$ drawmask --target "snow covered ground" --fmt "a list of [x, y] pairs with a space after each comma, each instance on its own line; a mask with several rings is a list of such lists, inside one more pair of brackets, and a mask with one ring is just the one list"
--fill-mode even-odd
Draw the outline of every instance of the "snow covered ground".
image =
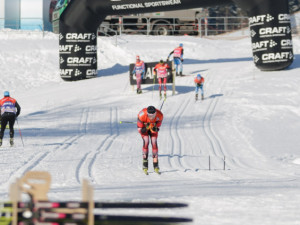
[[[8, 132], [6, 131], [3, 145], [0, 149], [0, 200], [8, 200], [9, 184], [29, 170], [49, 171], [52, 176], [52, 183], [49, 200], [80, 200], [82, 179], [87, 178], [95, 189], [95, 201], [163, 201], [189, 203], [189, 208], [177, 210], [123, 210], [124, 214], [166, 215], [192, 217], [195, 225], [241, 225], [300, 225], [300, 219], [300, 96], [300, 37], [293, 37], [295, 61], [288, 69], [282, 71], [262, 72], [256, 69], [252, 60], [251, 43], [249, 37], [238, 40], [211, 40], [189, 37], [122, 36], [115, 47], [115, 38], [100, 37], [98, 41], [98, 78], [74, 82], [64, 82], [59, 78], [58, 39], [56, 35], [48, 33], [44, 37], [39, 33], [19, 33], [7, 31], [0, 33], [0, 92], [8, 90], [23, 108], [15, 128], [15, 148], [8, 147]], [[142, 171], [142, 141], [134, 124], [118, 123], [122, 121], [136, 121], [137, 112], [150, 105], [161, 106], [156, 86], [149, 85], [143, 86], [143, 94], [137, 95], [129, 84], [128, 65], [134, 61], [137, 54], [145, 61], [158, 61], [165, 58], [179, 43], [183, 43], [185, 51], [184, 72], [188, 76], [176, 78], [176, 94], [172, 96], [171, 85], [168, 85], [168, 97], [162, 109], [164, 120], [159, 136], [159, 161], [162, 172], [160, 176], [154, 173], [150, 162], [150, 176], [145, 176]], [[205, 101], [194, 102], [193, 76], [200, 72], [205, 79]], [[21, 129], [25, 147], [23, 147], [18, 128]], [[208, 166], [209, 156], [211, 160], [211, 171]], [[227, 165], [224, 170], [224, 156]]]

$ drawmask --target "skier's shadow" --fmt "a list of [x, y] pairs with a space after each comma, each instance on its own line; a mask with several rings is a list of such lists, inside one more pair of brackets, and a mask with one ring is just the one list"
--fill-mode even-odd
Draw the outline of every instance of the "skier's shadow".
[[221, 97], [224, 95], [222, 94], [214, 94], [212, 95], [211, 95], [207, 98], [212, 98]]
[[[182, 94], [190, 92], [195, 90], [195, 87], [191, 86], [184, 86], [176, 85], [175, 91], [179, 94]], [[153, 91], [154, 88], [154, 91], [158, 91], [158, 84], [155, 84], [153, 88], [153, 85], [148, 86], [146, 87], [142, 87], [143, 90], [152, 91]], [[171, 84], [169, 85], [165, 85], [167, 86], [167, 90], [172, 90], [172, 86]]]

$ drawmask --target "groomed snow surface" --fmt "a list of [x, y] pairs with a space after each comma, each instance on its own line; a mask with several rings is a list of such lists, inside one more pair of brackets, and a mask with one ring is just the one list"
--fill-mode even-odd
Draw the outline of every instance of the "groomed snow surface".
[[[0, 149], [0, 197], [2, 201], [8, 200], [9, 185], [28, 171], [47, 171], [53, 176], [49, 200], [81, 200], [82, 178], [86, 178], [95, 189], [95, 201], [110, 201], [151, 202], [162, 201], [187, 203], [190, 207], [173, 210], [122, 210], [118, 212], [128, 215], [158, 215], [181, 216], [193, 218], [196, 225], [300, 225], [300, 219], [300, 87], [300, 37], [293, 37], [295, 60], [289, 68], [281, 71], [262, 72], [255, 67], [252, 58], [251, 42], [249, 38], [234, 40], [211, 40], [192, 37], [120, 36], [116, 47], [116, 37], [98, 37], [98, 78], [73, 82], [65, 82], [59, 77], [58, 36], [51, 34], [13, 32], [8, 30], [0, 33], [0, 92], [8, 90], [21, 106], [22, 111], [15, 128], [15, 147], [9, 148], [9, 138], [7, 129], [3, 145]], [[142, 94], [138, 96], [129, 83], [129, 64], [134, 62], [137, 54], [147, 63], [166, 59], [168, 55], [180, 43], [184, 44], [184, 77], [176, 77], [176, 94], [172, 96], [172, 86], [168, 85], [168, 97], [162, 109], [164, 117], [158, 140], [161, 175], [153, 174], [152, 159], [149, 164], [149, 177], [142, 172], [142, 141], [135, 124], [121, 123], [120, 121], [136, 121], [137, 115], [142, 108], [153, 105], [159, 108], [163, 102], [159, 100], [157, 85], [144, 85]], [[205, 78], [205, 100], [195, 102], [193, 76], [199, 73]], [[117, 213], [105, 209], [105, 213]], [[24, 148], [19, 130], [23, 136]], [[209, 156], [211, 161], [211, 171], [209, 167]]]

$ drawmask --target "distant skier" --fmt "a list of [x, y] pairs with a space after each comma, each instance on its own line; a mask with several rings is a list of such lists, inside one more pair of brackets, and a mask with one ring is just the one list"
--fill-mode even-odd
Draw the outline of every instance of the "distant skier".
[[162, 80], [163, 78], [164, 92], [164, 96], [166, 99], [166, 92], [167, 88], [166, 86], [167, 80], [168, 70], [172, 70], [171, 69], [167, 63], [163, 63], [165, 62], [161, 59], [159, 63], [155, 66], [153, 70], [155, 76], [156, 74], [158, 79], [159, 85], [159, 94], [161, 99], [162, 97], [162, 92], [161, 94], [162, 84]]
[[183, 56], [184, 52], [183, 45], [181, 42], [177, 48], [176, 48], [171, 52], [170, 53], [167, 59], [168, 62], [170, 57], [173, 53], [173, 58], [176, 69], [176, 76], [180, 75], [178, 74], [182, 75], [183, 67]]
[[139, 59], [141, 58], [137, 55], [136, 58], [136, 63], [135, 65], [132, 73], [136, 75], [137, 89], [137, 94], [141, 94], [142, 92], [141, 85], [143, 77], [145, 73], [145, 65], [143, 61]]
[[197, 74], [194, 78], [194, 82], [196, 86], [195, 91], [195, 99], [198, 100], [198, 94], [200, 88], [201, 91], [201, 99], [204, 100], [204, 90], [203, 92], [204, 78], [199, 74]]
[[17, 117], [19, 116], [21, 109], [20, 105], [19, 105], [15, 99], [10, 97], [10, 95], [8, 91], [5, 91], [4, 94], [4, 99], [3, 97], [0, 101], [1, 115], [1, 122], [0, 141], [0, 147], [2, 144], [2, 142], [4, 134], [5, 129], [7, 124], [9, 123], [10, 135], [10, 145], [13, 146], [14, 144], [14, 124]]
[[153, 164], [154, 170], [156, 173], [160, 174], [159, 170], [158, 159], [158, 148], [157, 143], [158, 133], [163, 120], [163, 115], [161, 111], [157, 109], [153, 106], [149, 106], [149, 107], [143, 109], [139, 112], [137, 122], [138, 132], [140, 133], [143, 140], [143, 168], [144, 172], [148, 175], [148, 153], [149, 139], [151, 139], [152, 149]]

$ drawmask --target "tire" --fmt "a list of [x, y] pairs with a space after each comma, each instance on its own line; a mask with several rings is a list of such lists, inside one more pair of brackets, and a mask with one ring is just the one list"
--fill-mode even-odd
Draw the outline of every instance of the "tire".
[[163, 36], [170, 35], [171, 33], [171, 29], [170, 31], [169, 25], [165, 24], [167, 25], [156, 25], [153, 29], [153, 34], [155, 35], [159, 35]]

